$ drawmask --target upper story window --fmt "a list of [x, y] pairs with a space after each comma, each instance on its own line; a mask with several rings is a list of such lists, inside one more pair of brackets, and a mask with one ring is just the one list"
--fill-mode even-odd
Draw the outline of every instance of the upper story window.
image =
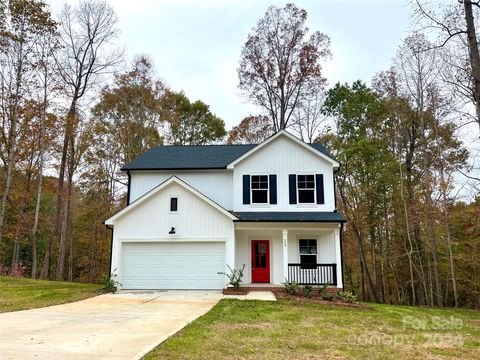
[[170, 211], [173, 212], [177, 212], [178, 210], [178, 198], [176, 197], [171, 197], [170, 200]]
[[242, 185], [243, 189], [242, 196], [242, 203], [246, 205], [251, 204], [262, 204], [266, 206], [268, 204], [277, 204], [277, 177], [275, 174], [263, 175], [254, 175], [244, 174], [242, 177]]
[[316, 191], [315, 176], [313, 175], [297, 175], [297, 183], [298, 199], [298, 203], [308, 203], [310, 204], [315, 203], [315, 189]]
[[252, 204], [265, 204], [269, 203], [269, 179], [268, 175], [251, 175], [251, 199]]

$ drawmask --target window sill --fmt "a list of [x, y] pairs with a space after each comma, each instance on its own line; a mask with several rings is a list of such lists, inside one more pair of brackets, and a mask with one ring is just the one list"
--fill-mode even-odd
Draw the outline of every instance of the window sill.
[[296, 204], [296, 207], [299, 208], [317, 208], [318, 206], [318, 204], [314, 203], [299, 203], [301, 204]]
[[259, 204], [250, 204], [250, 207], [253, 208], [271, 208], [271, 204], [266, 204], [268, 203], [263, 204], [257, 203]]

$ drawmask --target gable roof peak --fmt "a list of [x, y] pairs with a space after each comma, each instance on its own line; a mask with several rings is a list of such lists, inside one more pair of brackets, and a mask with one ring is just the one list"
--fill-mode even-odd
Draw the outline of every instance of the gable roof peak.
[[[226, 169], [233, 169], [234, 166], [265, 146], [270, 143], [274, 141], [281, 136], [285, 137], [325, 160], [333, 165], [335, 169], [339, 168], [340, 164], [334, 159], [331, 156], [322, 145], [318, 144], [310, 144], [305, 142], [284, 129], [277, 132], [256, 146], [228, 164]], [[314, 145], [320, 145], [318, 147]]]

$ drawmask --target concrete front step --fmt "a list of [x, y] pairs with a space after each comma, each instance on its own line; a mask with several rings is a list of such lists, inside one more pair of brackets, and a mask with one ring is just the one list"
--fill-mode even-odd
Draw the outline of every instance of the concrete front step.
[[276, 298], [273, 292], [269, 291], [251, 291], [247, 293], [249, 294], [243, 295], [223, 295], [223, 299], [230, 299], [249, 300], [272, 301], [276, 301]]

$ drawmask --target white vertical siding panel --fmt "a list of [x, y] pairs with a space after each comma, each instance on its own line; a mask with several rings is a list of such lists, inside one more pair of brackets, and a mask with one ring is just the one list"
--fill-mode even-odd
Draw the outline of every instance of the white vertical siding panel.
[[[290, 140], [284, 137], [280, 137], [235, 166], [233, 177], [233, 209], [236, 211], [333, 211], [335, 208], [333, 174], [333, 166], [327, 161], [323, 159]], [[297, 173], [312, 174], [324, 174], [324, 184], [325, 204], [299, 205], [300, 204], [289, 205], [289, 193], [288, 174], [299, 174]], [[278, 204], [265, 206], [253, 205], [244, 205], [242, 202], [242, 174], [277, 174], [277, 196]]]
[[[115, 221], [114, 228], [114, 237], [112, 259], [112, 272], [116, 272], [118, 281], [122, 282], [122, 272], [120, 266], [122, 241], [162, 241], [169, 240], [173, 242], [187, 239], [194, 240], [224, 240], [226, 247], [230, 248], [234, 246], [234, 224], [231, 219], [183, 187], [176, 184], [171, 184], [157, 194]], [[178, 197], [178, 213], [171, 213], [169, 198], [173, 195]], [[177, 234], [169, 235], [170, 228], [174, 226]]]
[[174, 175], [187, 183], [191, 186], [205, 195], [226, 209], [232, 210], [232, 170], [214, 171], [206, 170], [204, 171], [178, 171], [174, 172], [168, 171], [131, 171], [130, 202], [134, 201], [167, 179]]

